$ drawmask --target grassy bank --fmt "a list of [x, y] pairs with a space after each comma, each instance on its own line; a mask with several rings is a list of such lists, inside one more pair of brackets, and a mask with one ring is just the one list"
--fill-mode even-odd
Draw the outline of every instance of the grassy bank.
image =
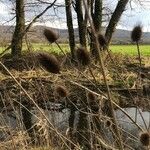
[[[116, 53], [120, 53], [124, 55], [136, 56], [137, 54], [137, 52], [136, 45], [111, 45], [110, 48], [112, 51], [112, 52]], [[30, 50], [32, 51], [43, 50], [51, 52], [61, 53], [61, 52], [57, 45], [55, 44], [50, 45], [48, 44], [33, 44], [30, 46]], [[143, 56], [150, 56], [150, 45], [140, 45], [140, 49], [142, 57]], [[69, 47], [68, 44], [60, 44], [60, 45], [63, 50], [63, 51], [67, 52], [69, 51]], [[24, 45], [23, 50], [27, 51], [26, 50], [28, 49], [26, 45]], [[0, 53], [5, 49], [4, 47], [0, 47]]]

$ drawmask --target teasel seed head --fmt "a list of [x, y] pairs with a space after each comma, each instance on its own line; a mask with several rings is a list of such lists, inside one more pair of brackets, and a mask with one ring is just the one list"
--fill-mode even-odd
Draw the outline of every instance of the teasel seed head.
[[98, 39], [100, 46], [104, 48], [106, 45], [107, 47], [107, 42], [105, 37], [101, 34], [98, 34]]
[[143, 146], [149, 146], [150, 144], [150, 133], [146, 132], [142, 132], [144, 133], [141, 133], [140, 138], [140, 140]]
[[95, 101], [96, 99], [95, 93], [94, 95], [92, 92], [88, 92], [87, 94], [87, 98], [89, 102]]
[[138, 25], [134, 27], [131, 33], [131, 38], [133, 42], [139, 42], [141, 38], [142, 34], [142, 29], [141, 25]]
[[46, 38], [49, 42], [49, 43], [53, 43], [59, 38], [58, 34], [53, 31], [54, 30], [48, 29], [44, 29], [44, 32], [43, 33]]
[[82, 47], [80, 47], [76, 49], [76, 54], [78, 61], [81, 65], [86, 66], [90, 64], [90, 55], [86, 48]]
[[59, 62], [56, 57], [52, 54], [49, 54], [45, 52], [39, 52], [37, 55], [38, 60], [42, 67], [44, 67], [48, 72], [56, 74], [60, 73], [60, 66]]
[[58, 86], [55, 87], [55, 92], [59, 97], [63, 98], [68, 96], [68, 92], [66, 88], [63, 86], [58, 85]]

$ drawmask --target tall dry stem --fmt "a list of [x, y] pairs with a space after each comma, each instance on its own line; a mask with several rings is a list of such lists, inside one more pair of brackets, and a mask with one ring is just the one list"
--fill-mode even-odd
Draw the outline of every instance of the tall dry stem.
[[118, 127], [114, 111], [113, 102], [110, 91], [107, 81], [106, 76], [105, 70], [102, 58], [101, 57], [101, 53], [98, 40], [97, 34], [94, 28], [94, 26], [88, 11], [88, 8], [86, 3], [85, 0], [83, 0], [83, 3], [88, 17], [89, 21], [94, 37], [96, 45], [95, 44], [98, 54], [98, 60], [100, 64], [101, 70], [102, 68], [102, 73], [106, 87], [107, 91], [108, 103], [109, 103], [110, 111], [111, 114], [110, 115], [112, 119], [113, 124], [113, 128], [116, 134], [117, 139], [118, 137], [117, 142], [118, 148], [121, 150], [123, 150], [123, 146], [121, 137], [120, 132], [118, 128]]

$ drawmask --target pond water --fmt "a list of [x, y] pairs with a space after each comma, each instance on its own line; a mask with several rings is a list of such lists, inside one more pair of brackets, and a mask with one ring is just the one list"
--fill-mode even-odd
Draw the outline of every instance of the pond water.
[[[124, 109], [131, 118], [140, 126], [144, 129], [149, 128], [150, 128], [150, 112], [144, 111], [143, 111], [140, 109], [137, 110], [136, 108], [132, 107], [130, 108], [126, 108]], [[136, 128], [136, 124], [135, 126], [130, 119], [120, 110], [117, 110], [116, 112], [116, 116], [120, 125], [124, 128], [128, 130], [129, 129]], [[146, 126], [145, 128], [145, 123], [146, 125]]]
[[[117, 112], [115, 112], [118, 123], [120, 126], [124, 131], [123, 136], [125, 137], [127, 144], [135, 148], [133, 149], [142, 150], [144, 149], [142, 148], [138, 137], [139, 137], [140, 132], [141, 132], [136, 125], [132, 123], [132, 122], [122, 111], [118, 110], [115, 111]], [[136, 110], [137, 109], [133, 107], [131, 108], [126, 108], [124, 109], [127, 113], [135, 122], [136, 119], [136, 123], [143, 129], [146, 130], [147, 127], [149, 130], [150, 128], [150, 112], [144, 111], [140, 110], [142, 109]], [[48, 117], [54, 125], [54, 126], [59, 128], [60, 130], [64, 129], [66, 130], [68, 126], [68, 122], [67, 122], [69, 115], [69, 109], [68, 111], [67, 109], [62, 112], [58, 113], [59, 112], [48, 112], [50, 111], [45, 112]], [[6, 126], [6, 124], [12, 128], [20, 127], [19, 126], [19, 122], [17, 123], [16, 119], [5, 115], [1, 115], [0, 118], [0, 126]], [[4, 137], [4, 133], [3, 135], [1, 130], [0, 133], [0, 139], [3, 139]], [[139, 112], [141, 112], [141, 116], [140, 114]], [[78, 117], [76, 117], [77, 120]], [[32, 119], [35, 120], [35, 118]], [[77, 121], [78, 120], [74, 121], [77, 122]], [[35, 111], [34, 113], [36, 114]], [[145, 120], [145, 125], [144, 123]], [[75, 115], [77, 116], [79, 115]], [[145, 126], [146, 123], [146, 127]]]
[[[127, 145], [128, 145], [136, 150], [144, 150], [144, 146], [143, 148], [139, 140], [139, 136], [141, 132], [141, 130], [126, 116], [122, 111], [118, 110], [116, 112], [116, 117], [118, 122], [122, 129], [123, 129], [124, 133], [123, 135], [126, 140]], [[124, 109], [127, 113], [140, 127], [146, 131], [146, 129], [150, 130], [150, 112], [144, 111], [140, 110], [142, 109], [137, 110], [137, 109], [133, 107], [131, 108], [126, 108]]]

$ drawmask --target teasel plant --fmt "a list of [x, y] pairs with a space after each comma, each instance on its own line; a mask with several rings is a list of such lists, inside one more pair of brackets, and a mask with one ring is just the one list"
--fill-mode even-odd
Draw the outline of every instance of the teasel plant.
[[140, 66], [141, 68], [141, 55], [139, 45], [139, 41], [141, 40], [142, 32], [142, 26], [140, 25], [138, 25], [134, 27], [131, 33], [131, 37], [132, 41], [136, 43], [137, 47], [138, 54]]
[[51, 73], [58, 74], [60, 73], [60, 64], [56, 57], [52, 54], [50, 54], [46, 52], [37, 52], [36, 55], [39, 62], [42, 67], [44, 67], [44, 69], [45, 69], [49, 72]]
[[[140, 50], [139, 45], [140, 39], [141, 41], [142, 33], [142, 26], [140, 25], [136, 25], [133, 29], [131, 33], [131, 40], [136, 43], [138, 55], [139, 65], [139, 85], [141, 85], [141, 75], [142, 63]], [[137, 122], [137, 108], [136, 111], [135, 119]]]
[[[133, 42], [136, 42], [138, 52], [138, 56], [140, 67], [140, 71], [141, 71], [142, 64], [141, 61], [141, 56], [139, 46], [139, 42], [141, 38], [142, 34], [142, 27], [139, 25], [135, 27], [134, 28], [131, 34], [131, 38]], [[108, 55], [111, 60], [116, 67], [117, 65], [111, 55], [110, 51], [107, 46], [107, 41], [103, 35], [98, 35], [98, 38], [100, 46], [105, 50], [107, 50]], [[150, 133], [146, 132], [141, 132], [143, 133], [140, 136], [140, 140], [143, 145], [144, 146], [148, 146], [148, 143], [150, 143]], [[136, 107], [135, 120], [135, 124], [137, 121], [137, 111], [139, 111], [139, 113], [142, 119], [146, 129], [148, 130], [148, 128], [144, 119], [141, 113], [139, 108], [138, 107], [137, 105]], [[119, 74], [117, 72], [117, 74], [127, 88], [129, 92], [129, 89], [125, 82]], [[136, 102], [132, 96], [132, 94], [131, 96], [133, 101], [136, 106]], [[142, 128], [142, 130], [140, 129], [142, 131], [144, 130]], [[140, 75], [141, 72], [139, 72]], [[130, 92], [128, 93], [131, 94]], [[108, 123], [109, 125], [109, 122]]]
[[147, 132], [142, 132], [139, 137], [140, 141], [143, 146], [147, 147], [147, 150], [150, 148], [148, 148], [150, 145], [150, 132], [146, 131]]
[[60, 50], [63, 55], [64, 55], [66, 59], [64, 59], [65, 60], [61, 62], [62, 65], [65, 61], [66, 60], [68, 60], [72, 66], [72, 62], [71, 64], [72, 61], [76, 63], [76, 60], [74, 59], [70, 56], [66, 54], [57, 41], [57, 40], [59, 37], [58, 33], [55, 32], [51, 29], [49, 29], [45, 28], [43, 32], [43, 34], [47, 40], [50, 44], [55, 43]]
[[91, 92], [87, 92], [86, 95], [88, 105], [89, 103], [89, 108], [90, 108], [92, 113], [99, 113], [99, 111], [100, 101], [99, 101], [97, 96], [93, 93]]
[[123, 145], [119, 129], [117, 123], [114, 111], [113, 100], [111, 95], [109, 85], [108, 87], [108, 82], [107, 82], [105, 70], [103, 61], [101, 55], [101, 48], [98, 40], [98, 36], [95, 30], [93, 23], [91, 19], [91, 16], [90, 16], [87, 4], [85, 0], [83, 0], [83, 3], [85, 10], [86, 13], [91, 27], [94, 37], [96, 45], [96, 47], [98, 54], [98, 59], [100, 66], [102, 70], [102, 73], [106, 87], [107, 91], [108, 105], [109, 103], [110, 114], [111, 120], [113, 124], [112, 126], [113, 132], [113, 134], [115, 138], [117, 137], [116, 143], [119, 149], [121, 150], [125, 149], [123, 147]]
[[[90, 112], [89, 111], [89, 107], [90, 109], [88, 102], [87, 103], [87, 98], [83, 98], [81, 103], [80, 106], [82, 110], [83, 111], [79, 111], [79, 120], [77, 126], [77, 132], [78, 130], [77, 136], [77, 140], [81, 146], [86, 147], [88, 149], [89, 149], [91, 145], [92, 147], [92, 137], [89, 132], [86, 132], [91, 130], [91, 128], [90, 121], [87, 113], [92, 113]], [[96, 85], [96, 80], [91, 68], [91, 60], [89, 50], [88, 52], [87, 48], [81, 46], [76, 48], [76, 56], [79, 68], [81, 66], [85, 68], [88, 68], [90, 73], [92, 76], [95, 82]], [[91, 142], [87, 143], [87, 141], [89, 141]], [[86, 142], [85, 139], [87, 140]]]
[[90, 55], [88, 51], [85, 47], [80, 47], [76, 48], [76, 56], [79, 64], [83, 66], [86, 66], [90, 65], [91, 59], [90, 60]]
[[96, 86], [97, 86], [97, 82], [92, 70], [91, 65], [91, 59], [89, 51], [88, 52], [87, 48], [81, 46], [77, 48], [76, 49], [76, 56], [78, 63], [78, 65], [85, 66], [83, 67], [88, 67], [90, 73], [93, 78], [94, 81]]
[[[75, 50], [77, 51], [75, 51], [77, 62], [79, 66], [87, 67], [89, 70], [89, 72], [92, 77], [94, 81], [93, 83], [92, 81], [88, 79], [93, 85], [93, 87], [94, 85], [96, 89], [97, 88], [99, 92], [105, 96], [105, 94], [99, 89], [97, 80], [96, 79], [93, 72], [91, 65], [92, 60], [91, 59], [89, 51], [88, 52], [87, 48], [80, 46], [81, 47], [77, 47]], [[87, 77], [83, 74], [86, 79]], [[82, 73], [80, 70], [79, 72], [82, 74]]]
[[62, 54], [66, 56], [65, 52], [64, 51], [60, 46], [57, 41], [57, 40], [59, 37], [58, 33], [55, 32], [51, 29], [49, 29], [45, 28], [43, 32], [43, 34], [47, 40], [50, 44], [55, 43], [58, 47], [62, 53]]
[[[126, 83], [119, 73], [117, 72], [116, 72], [118, 77], [119, 77], [122, 82], [127, 89], [130, 95], [130, 96], [132, 99], [136, 107], [135, 120], [135, 124], [137, 121], [137, 111], [139, 111], [139, 113], [142, 119], [146, 129], [148, 129], [148, 128], [144, 119], [140, 111], [140, 110], [136, 104], [136, 102], [132, 95], [131, 94], [129, 88], [126, 84]], [[117, 64], [114, 60], [110, 52], [112, 50], [108, 49], [107, 45], [107, 41], [104, 36], [101, 35], [99, 39], [99, 43], [101, 46], [102, 47], [106, 50], [111, 61], [114, 65], [116, 68]], [[142, 33], [142, 29], [138, 29], [140, 28], [139, 26], [137, 30], [137, 28], [135, 29], [138, 34], [137, 33], [136, 35], [134, 30], [134, 35], [132, 35], [133, 33], [131, 35], [131, 36], [133, 40], [134, 41], [138, 41], [136, 42], [140, 41]], [[140, 50], [139, 53], [140, 55]], [[140, 31], [137, 31], [138, 30]]]
[[[73, 138], [73, 133], [75, 118], [76, 106], [75, 108], [76, 104], [75, 104], [70, 100], [69, 95], [70, 93], [67, 87], [63, 85], [57, 85], [54, 90], [54, 95], [55, 95], [59, 96], [61, 100], [64, 99], [65, 99], [65, 102], [62, 102], [63, 106], [64, 104], [66, 108], [69, 108], [69, 112], [70, 110], [68, 121], [69, 127], [66, 132], [66, 135], [68, 135], [71, 141]], [[70, 143], [69, 142], [70, 146], [71, 147], [72, 147], [73, 149], [74, 145]]]
[[141, 41], [142, 33], [142, 26], [140, 25], [136, 25], [133, 29], [131, 33], [131, 37], [132, 41], [136, 43], [138, 53], [139, 67], [140, 67], [139, 70], [139, 76], [141, 76], [142, 61], [141, 56], [139, 45], [140, 39]]
[[54, 93], [55, 93], [61, 98], [66, 98], [67, 97], [69, 92], [68, 92], [67, 88], [61, 85], [57, 85], [55, 88]]
[[[141, 72], [141, 63], [142, 65], [141, 61], [141, 57], [139, 47], [139, 42], [141, 38], [142, 34], [142, 27], [140, 26], [136, 26], [133, 30], [131, 36], [132, 40], [137, 43], [138, 55], [139, 56], [140, 70]], [[109, 57], [115, 66], [117, 66], [117, 65], [114, 60], [112, 56], [111, 55], [110, 50], [108, 48], [107, 43], [107, 39], [104, 39], [106, 38], [102, 35], [98, 35], [98, 37], [99, 43], [102, 48], [107, 51]], [[146, 129], [148, 130], [148, 128], [144, 119], [141, 113], [139, 108], [136, 106], [135, 121], [136, 124], [137, 120], [137, 113], [139, 110], [139, 113], [142, 119]], [[129, 92], [129, 89], [125, 82], [120, 75], [120, 74], [117, 73], [117, 74], [127, 88]], [[130, 92], [129, 93], [130, 95], [135, 105], [136, 105], [136, 102], [132, 96]]]

